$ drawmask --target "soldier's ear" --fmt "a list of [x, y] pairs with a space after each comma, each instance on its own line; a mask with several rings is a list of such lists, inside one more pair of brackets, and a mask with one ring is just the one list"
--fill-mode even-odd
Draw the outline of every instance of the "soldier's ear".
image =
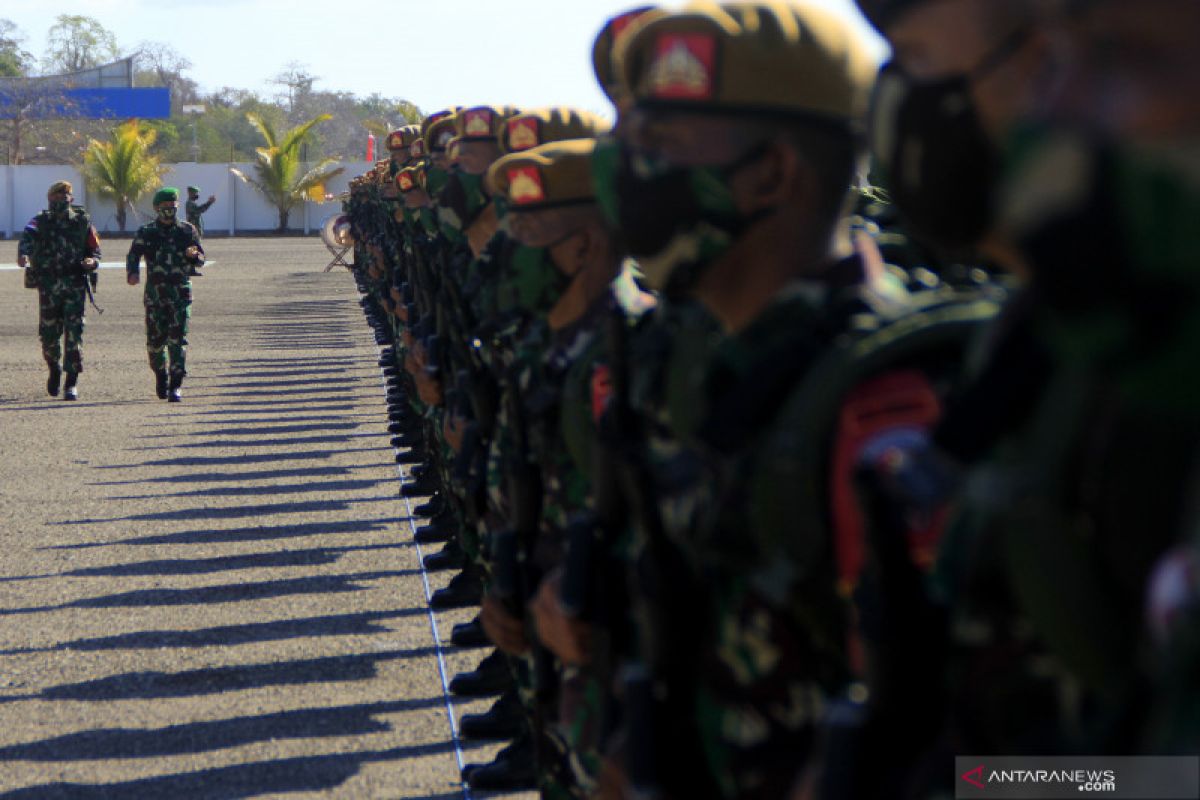
[[802, 168], [798, 154], [783, 138], [775, 137], [767, 142], [760, 157], [748, 164], [734, 176], [736, 192], [740, 195], [743, 213], [751, 214], [759, 210], [777, 208], [793, 200]]

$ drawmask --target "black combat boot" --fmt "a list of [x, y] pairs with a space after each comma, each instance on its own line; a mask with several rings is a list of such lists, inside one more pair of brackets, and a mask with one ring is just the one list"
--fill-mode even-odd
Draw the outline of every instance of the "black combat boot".
[[474, 740], [508, 740], [517, 738], [527, 731], [526, 716], [515, 688], [509, 688], [499, 697], [487, 712], [476, 714], [468, 714], [463, 716], [460, 723], [460, 732], [464, 738]]
[[483, 594], [483, 586], [478, 566], [468, 565], [463, 571], [457, 575], [443, 588], [433, 593], [429, 605], [435, 610], [444, 610], [476, 606], [481, 603]]
[[462, 569], [466, 564], [466, 557], [461, 547], [456, 540], [450, 540], [441, 551], [424, 556], [423, 565], [427, 571], [437, 571], [453, 569]]
[[180, 372], [173, 372], [170, 377], [168, 396], [168, 402], [178, 403], [182, 401], [181, 391], [181, 387], [184, 375]]
[[419, 544], [434, 544], [453, 541], [459, 527], [453, 521], [447, 520], [429, 522], [431, 523], [419, 527], [414, 533], [414, 541]]
[[78, 373], [74, 372], [67, 372], [64, 387], [64, 394], [63, 399], [66, 401], [76, 401], [78, 397], [77, 385]]
[[482, 697], [498, 695], [514, 685], [512, 674], [506, 657], [500, 650], [495, 650], [484, 658], [474, 670], [457, 674], [448, 685], [452, 694], [465, 697]]
[[167, 399], [168, 387], [168, 372], [164, 369], [155, 370], [155, 389], [157, 397], [162, 400]]
[[440, 495], [435, 495], [427, 501], [413, 508], [412, 513], [414, 517], [429, 518], [441, 513], [445, 510], [445, 504]]
[[483, 791], [511, 791], [532, 790], [536, 788], [536, 775], [532, 737], [522, 736], [518, 741], [501, 751], [493, 762], [485, 765], [470, 765], [463, 770], [463, 775], [471, 789]]
[[[410, 498], [430, 496], [437, 492], [440, 487], [440, 482], [434, 473], [425, 473], [422, 477], [404, 484], [400, 492], [401, 496]], [[409, 460], [401, 460], [402, 456], [406, 456], [416, 451], [410, 450], [406, 453], [397, 455], [397, 463], [415, 463]]]
[[458, 647], [469, 648], [485, 647], [491, 644], [484, 631], [478, 616], [469, 622], [457, 624], [453, 627], [450, 639], [451, 643]]
[[59, 394], [62, 372], [58, 364], [48, 364], [49, 372], [46, 387], [47, 392], [50, 396], [55, 397]]
[[[420, 464], [424, 463], [425, 459], [424, 453], [418, 448], [410, 448], [409, 450], [396, 454], [395, 458], [395, 462], [402, 465], [409, 464]], [[409, 492], [402, 492], [402, 495], [408, 497], [429, 495], [431, 491], [418, 491], [414, 489]], [[411, 493], [416, 491], [416, 494]]]

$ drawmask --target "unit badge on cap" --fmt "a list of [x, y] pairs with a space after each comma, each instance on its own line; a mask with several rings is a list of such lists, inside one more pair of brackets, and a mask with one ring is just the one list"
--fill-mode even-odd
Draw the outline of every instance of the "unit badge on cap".
[[397, 183], [400, 191], [406, 193], [414, 189], [414, 185], [411, 172], [404, 171], [398, 174], [397, 179]]
[[483, 109], [465, 112], [464, 135], [469, 136], [490, 136], [492, 133], [491, 120], [491, 112]]
[[649, 69], [648, 79], [652, 95], [659, 98], [672, 99], [710, 99], [713, 94], [713, 76], [715, 60], [715, 40], [713, 36], [704, 34], [663, 33], [657, 38], [654, 61]]
[[426, 155], [424, 139], [417, 139], [411, 144], [409, 152], [411, 158], [421, 158]]
[[538, 145], [538, 138], [537, 121], [532, 118], [516, 118], [508, 121], [508, 143], [510, 151], [518, 151], [530, 149]]
[[398, 130], [388, 135], [386, 142], [386, 147], [390, 150], [400, 150], [403, 146], [403, 136]]
[[541, 175], [535, 167], [529, 166], [509, 168], [507, 175], [509, 183], [509, 194], [511, 201], [519, 205], [540, 202], [545, 200], [545, 193]]

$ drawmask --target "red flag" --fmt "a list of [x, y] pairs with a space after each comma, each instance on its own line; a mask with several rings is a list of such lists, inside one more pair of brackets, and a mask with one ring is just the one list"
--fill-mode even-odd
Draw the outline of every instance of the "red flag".
[[367, 138], [366, 161], [369, 163], [373, 163], [375, 159], [375, 147], [376, 137], [372, 134], [369, 133]]

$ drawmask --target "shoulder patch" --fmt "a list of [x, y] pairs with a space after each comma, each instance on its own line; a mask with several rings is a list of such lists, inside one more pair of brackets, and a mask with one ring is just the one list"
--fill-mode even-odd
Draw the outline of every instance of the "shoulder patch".
[[613, 391], [610, 367], [606, 364], [598, 363], [593, 365], [591, 380], [591, 409], [594, 422], [599, 422], [612, 396]]

